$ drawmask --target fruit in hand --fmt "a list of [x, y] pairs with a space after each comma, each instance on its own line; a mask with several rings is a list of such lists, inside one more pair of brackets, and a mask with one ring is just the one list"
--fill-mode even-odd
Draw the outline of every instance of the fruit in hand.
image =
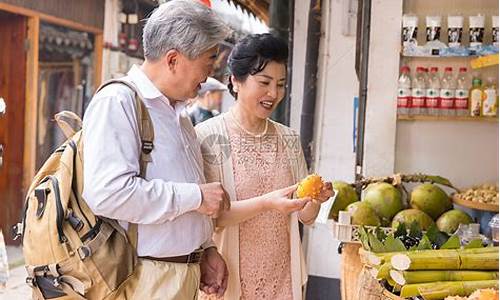
[[313, 199], [317, 199], [320, 194], [324, 184], [321, 177], [319, 175], [315, 174], [311, 174], [302, 180], [299, 184], [297, 188], [297, 196], [300, 198], [309, 197]]

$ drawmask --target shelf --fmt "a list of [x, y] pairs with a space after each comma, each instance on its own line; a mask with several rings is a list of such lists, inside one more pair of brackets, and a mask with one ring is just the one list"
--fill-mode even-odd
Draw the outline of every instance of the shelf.
[[421, 46], [415, 47], [417, 48], [403, 49], [400, 54], [402, 57], [411, 58], [462, 58], [466, 59], [477, 58], [494, 55], [499, 53], [498, 47], [494, 47], [493, 45], [485, 45], [484, 47], [478, 48], [445, 48], [427, 49]]
[[499, 55], [497, 54], [492, 54], [494, 55], [489, 55], [477, 58], [471, 61], [471, 65], [473, 69], [476, 69], [491, 66], [500, 64], [499, 63]]
[[459, 116], [428, 116], [424, 115], [420, 116], [414, 116], [400, 115], [396, 118], [401, 121], [466, 121], [485, 122], [489, 122], [498, 123], [499, 120], [498, 117], [481, 117]]

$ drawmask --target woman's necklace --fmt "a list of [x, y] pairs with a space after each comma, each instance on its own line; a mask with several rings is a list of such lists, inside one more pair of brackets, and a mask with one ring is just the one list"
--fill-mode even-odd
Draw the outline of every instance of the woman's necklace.
[[266, 117], [265, 127], [261, 134], [257, 134], [253, 133], [244, 128], [239, 122], [235, 115], [234, 114], [233, 109], [231, 109], [230, 112], [233, 119], [238, 128], [243, 131], [247, 134], [257, 138], [259, 138], [263, 136], [267, 133], [268, 127], [268, 120]]

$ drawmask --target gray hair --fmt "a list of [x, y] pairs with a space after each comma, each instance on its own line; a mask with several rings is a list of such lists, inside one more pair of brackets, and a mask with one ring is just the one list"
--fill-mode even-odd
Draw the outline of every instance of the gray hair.
[[214, 11], [199, 1], [195, 0], [172, 0], [159, 6], [151, 15], [144, 26], [143, 39], [144, 54], [145, 58], [154, 61], [159, 59], [165, 55], [168, 51], [174, 49], [191, 59], [199, 57], [202, 53], [215, 46], [226, 38], [230, 33], [229, 27], [218, 17]]

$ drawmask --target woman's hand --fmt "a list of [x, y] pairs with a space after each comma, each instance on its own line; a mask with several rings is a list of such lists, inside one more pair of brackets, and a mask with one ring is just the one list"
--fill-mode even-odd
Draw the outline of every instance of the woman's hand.
[[264, 200], [265, 205], [267, 209], [272, 209], [277, 210], [287, 215], [294, 212], [302, 209], [305, 205], [311, 201], [309, 197], [298, 199], [290, 199], [291, 195], [295, 192], [297, 188], [297, 184], [278, 190], [268, 193], [262, 196]]
[[329, 199], [334, 196], [335, 191], [334, 193], [333, 187], [331, 182], [325, 182], [319, 196], [318, 195], [318, 199], [314, 199], [320, 203], [326, 202]]

